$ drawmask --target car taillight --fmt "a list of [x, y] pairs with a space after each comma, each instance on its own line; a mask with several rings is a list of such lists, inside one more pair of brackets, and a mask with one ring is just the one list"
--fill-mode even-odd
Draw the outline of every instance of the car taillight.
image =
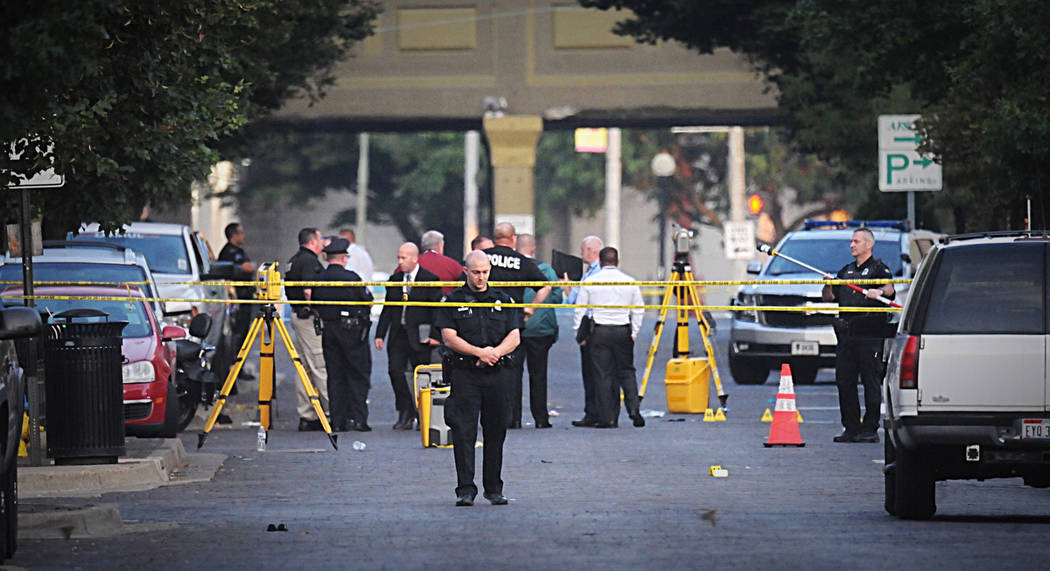
[[901, 356], [900, 365], [899, 385], [901, 389], [913, 389], [917, 388], [918, 365], [919, 358], [920, 336], [910, 336], [906, 342]]

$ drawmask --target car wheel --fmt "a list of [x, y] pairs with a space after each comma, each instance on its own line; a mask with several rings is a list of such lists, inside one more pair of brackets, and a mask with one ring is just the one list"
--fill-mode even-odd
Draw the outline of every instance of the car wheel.
[[791, 366], [793, 384], [798, 385], [813, 385], [819, 370], [818, 362], [814, 359], [792, 359]]
[[895, 484], [896, 516], [902, 519], [923, 520], [931, 518], [936, 511], [935, 494], [935, 480], [927, 459], [919, 449], [911, 450], [901, 448], [896, 450], [895, 471]]
[[737, 384], [746, 385], [757, 385], [765, 383], [769, 375], [770, 370], [765, 360], [761, 359], [750, 359], [738, 357], [730, 355], [729, 360], [730, 372]]
[[174, 430], [181, 433], [192, 421], [195, 417], [198, 405], [201, 402], [200, 383], [188, 382], [180, 386], [173, 384], [169, 393], [175, 395], [176, 410], [174, 414], [175, 419], [174, 424]]
[[884, 471], [885, 497], [884, 508], [889, 515], [897, 516], [896, 493], [896, 455], [895, 448], [888, 434], [886, 434], [884, 441]]

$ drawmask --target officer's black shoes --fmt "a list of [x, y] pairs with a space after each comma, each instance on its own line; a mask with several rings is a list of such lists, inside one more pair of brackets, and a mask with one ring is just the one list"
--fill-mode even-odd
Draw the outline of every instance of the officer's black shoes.
[[338, 422], [333, 420], [331, 423], [331, 428], [333, 432], [346, 432], [352, 429], [353, 425], [353, 421], [346, 421]]
[[373, 430], [366, 422], [356, 422], [353, 426], [353, 430], [360, 432], [368, 432]]
[[542, 422], [538, 422], [535, 424], [535, 428], [540, 429], [551, 428], [552, 424], [548, 421], [544, 421]]
[[634, 427], [645, 427], [645, 420], [640, 414], [636, 413], [636, 414], [630, 416], [633, 422]]
[[414, 428], [414, 424], [416, 417], [415, 413], [410, 411], [399, 411], [399, 417], [397, 422], [393, 426], [393, 430], [411, 430]]
[[473, 506], [474, 502], [474, 495], [469, 493], [465, 493], [457, 497], [456, 506], [464, 507], [465, 506]]
[[834, 437], [833, 436], [833, 441], [839, 443], [851, 443], [856, 441], [857, 434], [845, 431], [840, 434]]
[[298, 427], [298, 431], [302, 432], [311, 431], [321, 431], [323, 428], [319, 419], [308, 419], [300, 417]]
[[593, 427], [599, 423], [596, 420], [585, 417], [580, 420], [575, 420], [570, 423], [576, 427]]
[[618, 424], [614, 422], [612, 423], [603, 423], [599, 422], [599, 423], [592, 424], [594, 428], [604, 429], [613, 428], [617, 428]]
[[879, 443], [879, 437], [876, 432], [861, 432], [855, 436], [853, 442], [862, 443]]
[[505, 496], [500, 493], [491, 493], [485, 492], [484, 497], [493, 505], [508, 505], [508, 500]]
[[520, 420], [517, 420], [509, 422], [507, 428], [510, 429], [521, 429], [522, 425]]

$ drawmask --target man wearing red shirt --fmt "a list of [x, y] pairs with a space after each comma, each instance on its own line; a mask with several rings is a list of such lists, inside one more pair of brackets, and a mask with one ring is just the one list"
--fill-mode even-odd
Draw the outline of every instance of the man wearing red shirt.
[[[444, 255], [444, 237], [442, 233], [436, 230], [429, 230], [421, 236], [421, 248], [424, 252], [418, 256], [418, 264], [434, 274], [443, 282], [464, 281], [463, 264], [449, 257]], [[447, 294], [455, 288], [451, 286], [442, 287], [442, 295]]]

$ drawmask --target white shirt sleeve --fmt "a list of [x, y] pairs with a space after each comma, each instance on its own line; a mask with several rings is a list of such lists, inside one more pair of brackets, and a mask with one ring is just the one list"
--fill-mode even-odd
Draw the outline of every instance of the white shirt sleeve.
[[[574, 310], [574, 322], [573, 327], [574, 331], [578, 330], [583, 317], [587, 313], [587, 308], [583, 307], [579, 307]], [[577, 305], [584, 305], [588, 304], [589, 294], [587, 286], [582, 286], [578, 289], [579, 293], [576, 302]]]

